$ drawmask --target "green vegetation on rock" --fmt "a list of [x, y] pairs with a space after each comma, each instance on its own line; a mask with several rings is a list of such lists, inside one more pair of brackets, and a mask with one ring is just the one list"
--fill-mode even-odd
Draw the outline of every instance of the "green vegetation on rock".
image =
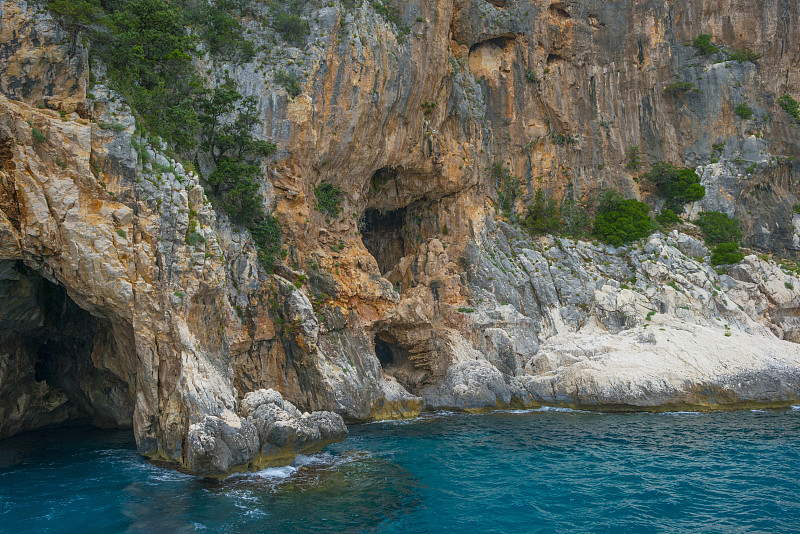
[[697, 201], [705, 196], [705, 188], [700, 183], [700, 178], [693, 169], [677, 167], [662, 161], [654, 164], [649, 172], [642, 176], [655, 185], [660, 195], [666, 199], [666, 208], [678, 213], [683, 213], [683, 206], [687, 203]]
[[738, 221], [721, 212], [703, 212], [695, 222], [703, 231], [706, 243], [715, 247], [712, 254], [711, 261], [712, 265], [721, 265], [738, 263], [743, 259], [743, 255], [739, 250], [738, 242], [742, 237], [740, 226]]
[[679, 96], [684, 94], [694, 89], [696, 84], [688, 82], [676, 82], [669, 85], [664, 88], [664, 91], [668, 94], [672, 96]]
[[715, 53], [719, 51], [719, 47], [715, 46], [711, 41], [713, 37], [709, 34], [701, 34], [692, 42], [692, 46], [697, 50], [698, 55], [710, 55]]
[[656, 216], [656, 220], [661, 226], [668, 227], [675, 224], [679, 222], [680, 220], [679, 216], [671, 209], [665, 208]]
[[739, 250], [739, 244], [730, 242], [732, 243], [720, 243], [714, 250], [710, 260], [712, 265], [725, 265], [739, 263], [745, 257]]
[[742, 103], [737, 106], [735, 110], [736, 115], [745, 120], [750, 119], [753, 115], [753, 111], [751, 107], [746, 103]]
[[649, 215], [650, 208], [647, 204], [633, 199], [625, 199], [615, 192], [607, 191], [600, 196], [592, 233], [603, 242], [616, 246], [620, 246], [646, 237], [655, 229], [653, 220]]
[[559, 203], [540, 188], [536, 192], [532, 203], [527, 206], [526, 213], [520, 224], [533, 235], [544, 234], [556, 234], [574, 237], [579, 237], [587, 235], [591, 229], [591, 221], [589, 215], [589, 203], [583, 203], [568, 199], [564, 199]]
[[706, 243], [713, 245], [730, 242], [738, 242], [742, 237], [742, 235], [738, 220], [732, 218], [724, 213], [713, 211], [708, 211], [700, 214], [699, 218], [695, 222], [704, 232]]
[[[229, 76], [214, 90], [209, 90], [195, 71], [193, 59], [198, 56], [198, 44], [202, 42], [212, 57], [227, 60], [248, 61], [255, 52], [252, 43], [242, 38], [244, 31], [233, 12], [244, 13], [251, 0], [223, 0], [209, 3], [192, 0], [170, 2], [166, 0], [121, 0], [110, 2], [51, 0], [47, 7], [78, 31], [85, 31], [91, 42], [91, 53], [105, 64], [112, 87], [124, 96], [136, 115], [138, 128], [162, 138], [187, 161], [194, 160], [201, 154], [213, 161], [213, 169], [204, 179], [217, 206], [227, 211], [232, 221], [250, 230], [264, 265], [270, 271], [280, 247], [280, 229], [275, 219], [265, 213], [259, 189], [262, 179], [261, 162], [275, 151], [275, 144], [254, 138], [253, 132], [258, 122], [255, 98], [243, 98]], [[187, 232], [187, 243], [200, 244], [203, 236], [193, 231]], [[112, 123], [111, 129], [121, 129]]]
[[500, 210], [507, 217], [513, 220], [516, 220], [515, 205], [520, 193], [520, 182], [518, 178], [512, 174], [508, 168], [499, 163], [495, 163], [492, 168], [491, 177], [497, 192]]
[[340, 188], [328, 183], [323, 183], [314, 188], [314, 193], [317, 199], [316, 205], [316, 209], [331, 217], [337, 217], [341, 210], [341, 203], [345, 194]]
[[785, 94], [777, 100], [782, 109], [791, 116], [797, 121], [800, 122], [800, 106], [797, 100], [787, 94]]
[[744, 49], [740, 50], [735, 50], [728, 54], [728, 60], [732, 61], [736, 61], [740, 63], [749, 62], [754, 62], [764, 56], [762, 54], [758, 54], [753, 52], [748, 49]]

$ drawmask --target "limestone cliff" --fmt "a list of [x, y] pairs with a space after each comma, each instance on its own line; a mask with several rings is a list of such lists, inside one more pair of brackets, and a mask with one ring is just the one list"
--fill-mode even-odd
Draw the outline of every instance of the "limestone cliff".
[[[558, 198], [581, 200], [609, 187], [658, 205], [660, 201], [625, 163], [628, 150], [637, 144], [649, 163], [661, 160], [697, 168], [709, 194], [691, 210], [715, 209], [739, 216], [753, 251], [791, 254], [800, 247], [800, 216], [795, 214], [800, 146], [797, 125], [776, 102], [782, 94], [800, 95], [800, 12], [795, 2], [625, 0], [621, 2], [512, 0], [418, 0], [401, 3], [401, 22], [389, 21], [369, 2], [305, 2], [302, 14], [312, 30], [301, 48], [291, 46], [269, 28], [266, 7], [241, 18], [259, 53], [246, 64], [203, 57], [196, 64], [211, 86], [230, 75], [257, 103], [260, 137], [278, 146], [264, 166], [263, 202], [280, 220], [287, 256], [271, 275], [262, 270], [251, 238], [209, 202], [201, 178], [163, 145], [139, 131], [133, 112], [105, 79], [103, 65], [89, 59], [91, 44], [71, 37], [43, 7], [20, 0], [0, 2], [0, 400], [0, 437], [68, 420], [133, 427], [140, 451], [208, 475], [271, 464], [344, 436], [340, 415], [349, 421], [412, 416], [426, 408], [474, 409], [535, 403], [653, 409], [792, 402], [800, 398], [799, 280], [765, 257], [753, 255], [724, 275], [714, 272], [692, 226], [622, 249], [555, 238], [532, 239], [502, 219], [493, 167], [498, 163], [522, 179], [517, 211], [542, 187]], [[756, 61], [728, 61], [724, 52], [700, 57], [688, 43], [700, 33], [711, 33], [721, 46], [764, 54]], [[344, 191], [340, 214], [331, 218], [317, 209], [314, 188], [324, 182]], [[293, 98], [274, 76], [287, 69], [301, 80], [300, 93]], [[685, 94], [671, 95], [663, 89], [677, 80], [695, 85]], [[733, 110], [745, 101], [755, 110], [752, 119], [739, 119]]]

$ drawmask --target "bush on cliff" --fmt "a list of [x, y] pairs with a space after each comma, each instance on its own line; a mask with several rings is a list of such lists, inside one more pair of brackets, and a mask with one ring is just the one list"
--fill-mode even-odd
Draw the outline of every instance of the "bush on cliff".
[[719, 265], [725, 265], [739, 263], [745, 257], [739, 250], [739, 245], [736, 243], [730, 242], [732, 243], [722, 243], [718, 245], [713, 252], [711, 258], [711, 264], [716, 266]]
[[92, 44], [91, 53], [105, 63], [113, 87], [125, 96], [137, 118], [139, 126], [160, 137], [189, 161], [202, 153], [213, 162], [213, 170], [205, 179], [212, 199], [218, 207], [228, 212], [232, 220], [250, 230], [264, 266], [270, 271], [280, 246], [280, 229], [275, 219], [265, 214], [260, 189], [262, 179], [261, 162], [275, 151], [275, 144], [254, 138], [253, 131], [259, 121], [254, 98], [242, 98], [230, 77], [214, 90], [208, 90], [196, 72], [193, 63], [199, 41], [203, 41], [212, 55], [230, 60], [247, 60], [253, 56], [253, 45], [242, 38], [243, 28], [230, 11], [244, 12], [251, 0], [222, 0], [211, 3], [199, 0], [170, 1], [166, 0], [75, 0], [51, 0], [47, 7], [74, 28], [91, 29]]
[[720, 212], [710, 211], [703, 212], [695, 222], [704, 232], [706, 244], [715, 245], [722, 243], [738, 242], [742, 237], [739, 221], [730, 217], [726, 214]]
[[511, 173], [510, 169], [499, 163], [495, 163], [492, 168], [491, 174], [491, 178], [494, 183], [498, 197], [499, 207], [502, 213], [511, 220], [516, 220], [516, 203], [520, 193], [520, 182], [518, 178]]
[[317, 210], [322, 212], [331, 217], [337, 217], [341, 210], [340, 206], [344, 196], [344, 192], [338, 187], [328, 183], [323, 183], [314, 188], [314, 193], [317, 199], [315, 206]]
[[547, 196], [541, 188], [535, 193], [533, 201], [527, 208], [525, 216], [522, 221], [522, 226], [533, 234], [538, 234], [555, 233], [561, 230], [563, 225], [560, 215], [560, 210], [556, 200]]
[[800, 122], [800, 105], [797, 100], [796, 100], [788, 94], [785, 94], [778, 99], [778, 102], [782, 109], [788, 114], [793, 117], [796, 121]]
[[715, 53], [719, 51], [719, 47], [715, 46], [711, 41], [713, 37], [709, 34], [701, 34], [692, 42], [692, 46], [697, 50], [698, 55], [710, 55]]
[[738, 242], [742, 237], [739, 221], [730, 217], [727, 214], [711, 211], [702, 213], [695, 223], [703, 230], [706, 243], [715, 246], [711, 259], [712, 265], [721, 265], [738, 263], [743, 259], [743, 255], [739, 250]]
[[693, 169], [677, 167], [662, 161], [654, 164], [650, 171], [642, 176], [655, 185], [660, 195], [666, 199], [666, 208], [678, 213], [682, 213], [686, 203], [697, 201], [705, 196], [705, 188], [700, 183], [700, 178]]
[[594, 220], [593, 235], [604, 242], [616, 246], [620, 246], [646, 237], [655, 229], [654, 222], [649, 216], [649, 206], [634, 199], [625, 199], [615, 192], [607, 191], [600, 196], [597, 213]]
[[680, 220], [679, 216], [671, 209], [665, 208], [656, 216], [656, 221], [661, 225], [665, 227], [671, 226], [679, 222]]

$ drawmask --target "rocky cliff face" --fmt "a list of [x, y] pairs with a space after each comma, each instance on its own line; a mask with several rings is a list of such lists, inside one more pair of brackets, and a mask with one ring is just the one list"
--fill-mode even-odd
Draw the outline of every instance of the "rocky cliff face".
[[[715, 209], [739, 216], [754, 251], [788, 254], [800, 246], [795, 213], [799, 127], [776, 103], [780, 94], [800, 95], [800, 13], [794, 2], [688, 1], [571, 2], [448, 0], [403, 2], [401, 27], [378, 14], [371, 3], [307, 2], [303, 14], [312, 29], [304, 48], [288, 46], [264, 24], [267, 10], [243, 18], [250, 39], [264, 46], [250, 63], [228, 63], [205, 57], [197, 65], [212, 86], [229, 73], [258, 103], [262, 137], [279, 146], [265, 166], [264, 203], [280, 220], [287, 257], [271, 276], [260, 267], [253, 242], [209, 202], [199, 177], [139, 130], [130, 109], [106, 82], [103, 67], [42, 8], [19, 0], [0, 2], [0, 300], [0, 436], [71, 420], [133, 427], [141, 452], [210, 475], [267, 465], [343, 437], [342, 418], [354, 421], [413, 416], [423, 409], [545, 404], [654, 409], [793, 402], [800, 397], [799, 279], [756, 254], [724, 275], [716, 274], [691, 226], [624, 249], [554, 238], [532, 239], [501, 219], [495, 163], [522, 179], [517, 210], [541, 187], [558, 197], [582, 200], [607, 187], [659, 204], [657, 199], [626, 165], [626, 152], [637, 144], [649, 162], [663, 160], [697, 168], [709, 194], [691, 210]], [[723, 45], [764, 54], [757, 62], [725, 61], [725, 53], [698, 57], [687, 42], [707, 32]], [[325, 182], [345, 191], [340, 214], [330, 218], [315, 208], [314, 188]], [[292, 98], [273, 76], [286, 68], [301, 79], [302, 93]], [[696, 90], [672, 97], [663, 88], [676, 81], [692, 82]], [[733, 110], [746, 101], [756, 112], [744, 121]]]

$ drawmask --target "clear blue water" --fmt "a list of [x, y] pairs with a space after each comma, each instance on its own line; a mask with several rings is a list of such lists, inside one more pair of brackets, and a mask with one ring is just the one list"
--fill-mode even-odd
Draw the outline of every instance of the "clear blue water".
[[351, 427], [351, 437], [321, 454], [301, 459], [293, 466], [211, 482], [149, 464], [137, 455], [129, 433], [78, 429], [51, 431], [21, 436], [0, 443], [0, 532], [35, 532], [390, 532], [692, 533], [800, 533], [800, 409], [781, 412], [748, 412], [693, 414], [602, 414], [550, 411], [472, 415], [439, 414], [404, 423], [380, 423]]

